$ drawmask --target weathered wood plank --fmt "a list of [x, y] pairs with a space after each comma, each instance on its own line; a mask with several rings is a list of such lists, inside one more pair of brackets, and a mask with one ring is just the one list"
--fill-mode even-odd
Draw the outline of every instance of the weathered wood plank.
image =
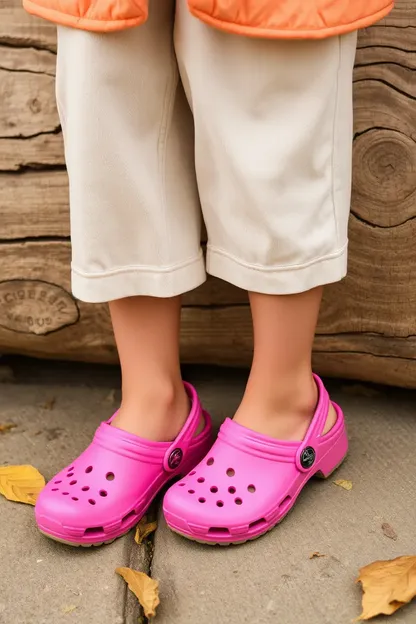
[[53, 236], [64, 237], [69, 237], [68, 190], [67, 175], [65, 171], [43, 171], [12, 174], [0, 173], [0, 239], [19, 239], [29, 237]]
[[22, 7], [21, 0], [2, 0], [0, 7], [0, 44], [4, 43], [8, 45], [26, 47], [56, 51], [56, 26], [44, 20], [35, 18], [27, 13]]
[[[90, 306], [73, 300], [69, 293], [68, 250], [58, 243], [48, 243], [48, 262], [27, 270], [27, 251], [39, 244], [0, 245], [0, 261], [5, 248], [19, 266], [0, 283], [0, 342], [3, 352], [20, 353], [35, 356], [114, 363], [118, 360], [112, 335], [107, 305]], [[336, 336], [317, 335], [314, 355], [316, 370], [322, 374], [341, 376], [413, 387], [416, 370], [416, 336], [406, 340], [359, 333]], [[247, 305], [216, 307], [185, 307], [183, 311], [182, 358], [184, 362], [198, 362], [244, 366], [250, 364], [252, 344], [250, 312]], [[56, 284], [56, 264], [66, 268], [61, 284]], [[20, 272], [26, 278], [16, 281], [6, 279]]]
[[[51, 133], [49, 134], [44, 134], [28, 139], [14, 139], [0, 140], [0, 172], [4, 172], [17, 171], [28, 168], [39, 169], [50, 166], [65, 166], [64, 150], [62, 133], [55, 134]], [[22, 232], [24, 236], [30, 236], [30, 232], [26, 229], [23, 229], [25, 225], [23, 221], [25, 213], [31, 211], [29, 204], [26, 211], [22, 205], [20, 216]], [[62, 193], [68, 194], [67, 181], [64, 179]], [[37, 192], [37, 184], [33, 187], [34, 198]], [[54, 205], [47, 207], [53, 211]], [[34, 178], [29, 179], [32, 183], [35, 182]], [[42, 226], [42, 222], [38, 225]]]
[[0, 138], [29, 137], [40, 133], [56, 131], [60, 125], [54, 97], [54, 77], [43, 73], [38, 74], [25, 71], [19, 72], [13, 72], [0, 68], [0, 92], [2, 96], [2, 105], [0, 109]]
[[5, 70], [19, 72], [29, 72], [42, 74], [46, 74], [51, 76], [55, 76], [56, 60], [56, 55], [49, 51], [43, 50], [39, 50], [32, 48], [15, 48], [0, 45], [0, 69]]

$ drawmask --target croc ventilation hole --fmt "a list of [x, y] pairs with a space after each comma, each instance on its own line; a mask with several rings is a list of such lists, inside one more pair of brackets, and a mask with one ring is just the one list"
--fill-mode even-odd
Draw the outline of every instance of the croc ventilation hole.
[[122, 518], [122, 527], [128, 523], [134, 516], [135, 519], [137, 515], [135, 510], [134, 509], [131, 511]]
[[214, 486], [213, 485], [210, 489], [211, 492], [213, 493], [217, 493], [218, 491], [218, 487]]
[[279, 509], [288, 507], [292, 499], [292, 497], [290, 496], [286, 496], [280, 504], [279, 507]]
[[58, 491], [59, 491], [59, 488], [53, 488], [52, 490], [53, 492]]
[[92, 466], [88, 466], [85, 470], [85, 474], [86, 472], [87, 474], [92, 472], [93, 468]]
[[206, 499], [202, 497], [198, 499], [198, 502], [201, 503], [205, 503], [206, 501]]
[[62, 495], [69, 495], [69, 492], [62, 492]]
[[263, 518], [261, 518], [249, 524], [249, 529], [256, 528], [254, 527], [259, 527], [263, 525], [267, 525], [266, 520]]
[[106, 479], [109, 481], [113, 481], [115, 478], [115, 474], [111, 472], [108, 472], [106, 475]]
[[208, 531], [208, 533], [212, 534], [223, 535], [230, 535], [230, 532], [228, 528], [224, 527], [210, 527]]
[[94, 499], [90, 499], [88, 500], [89, 504], [94, 505], [96, 504], [96, 501]]
[[196, 474], [196, 471], [193, 471], [189, 473], [189, 476], [192, 476]]
[[90, 487], [89, 489], [89, 486], [84, 486], [83, 488], [82, 486], [82, 491], [85, 492], [89, 491]]
[[180, 482], [179, 487], [184, 487], [186, 485], [183, 481], [183, 483], [181, 483]]
[[232, 468], [228, 468], [226, 472], [226, 473], [228, 477], [232, 477], [235, 476], [235, 470]]
[[196, 492], [192, 489], [191, 489], [189, 490], [188, 491], [189, 494], [193, 494]]
[[253, 493], [257, 492], [256, 491], [256, 490], [255, 486], [251, 484], [247, 488], [248, 492]]
[[209, 458], [206, 463], [207, 463], [208, 466], [212, 466], [214, 463], [214, 458]]
[[220, 500], [219, 499], [216, 503], [216, 504], [218, 507], [222, 507], [224, 506], [224, 502]]
[[57, 480], [53, 483], [58, 484], [62, 483], [62, 481], [61, 480]]
[[108, 494], [107, 491], [103, 490], [99, 490], [101, 491], [99, 493], [101, 497], [107, 497]]
[[235, 494], [236, 492], [236, 488], [232, 486], [228, 488], [228, 492], [231, 494]]
[[205, 482], [205, 478], [201, 477], [197, 479], [198, 484], [199, 483], [203, 483]]
[[236, 498], [234, 502], [235, 502], [236, 505], [242, 505], [243, 502], [241, 498]]
[[84, 533], [84, 535], [96, 535], [103, 534], [104, 532], [104, 528], [102, 527], [90, 527], [92, 528], [87, 528]]
[[73, 485], [77, 484], [77, 481], [75, 480], [73, 480], [68, 484], [72, 486]]
[[73, 502], [74, 501], [77, 501], [80, 500], [76, 497], [72, 497]]

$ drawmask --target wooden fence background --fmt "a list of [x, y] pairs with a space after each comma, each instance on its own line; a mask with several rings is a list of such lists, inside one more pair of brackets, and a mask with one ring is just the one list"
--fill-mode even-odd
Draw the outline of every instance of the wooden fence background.
[[[355, 72], [354, 185], [350, 226], [350, 252], [349, 275], [344, 282], [327, 288], [315, 344], [315, 366], [320, 373], [411, 387], [416, 386], [416, 1], [397, 0], [396, 9], [386, 20], [360, 33]], [[61, 130], [54, 100], [54, 78], [56, 54], [55, 26], [24, 13], [19, 0], [0, 0], [0, 351], [26, 354], [34, 356], [114, 363], [117, 359], [107, 305], [89, 305], [74, 300], [70, 293], [70, 255], [67, 177], [64, 162]], [[202, 287], [184, 298], [182, 352], [184, 361], [246, 366], [251, 360], [251, 323], [246, 294], [220, 281], [211, 279]]]

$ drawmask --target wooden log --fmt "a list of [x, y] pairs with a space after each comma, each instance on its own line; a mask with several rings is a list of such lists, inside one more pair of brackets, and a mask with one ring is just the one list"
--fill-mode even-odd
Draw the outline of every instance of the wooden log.
[[[408, 28], [416, 22], [416, 0], [397, 0], [396, 8], [382, 23], [360, 32], [354, 77], [355, 135], [349, 270], [347, 279], [326, 289], [314, 350], [314, 365], [320, 373], [416, 388], [416, 132], [416, 28]], [[55, 51], [55, 26], [25, 14], [18, 0], [0, 1], [0, 91], [5, 94], [0, 111], [0, 351], [44, 357], [103, 362], [117, 361], [107, 305], [89, 305], [75, 300], [70, 293], [70, 259], [67, 176], [64, 168], [63, 143], [54, 97]], [[182, 344], [182, 361], [249, 366], [252, 350], [251, 320], [246, 293], [211, 277], [205, 285], [184, 297]]]

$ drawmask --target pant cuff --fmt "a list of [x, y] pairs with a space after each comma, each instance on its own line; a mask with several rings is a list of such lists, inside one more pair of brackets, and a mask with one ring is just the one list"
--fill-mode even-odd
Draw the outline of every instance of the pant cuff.
[[133, 296], [148, 296], [164, 298], [177, 296], [196, 288], [206, 281], [206, 276], [202, 251], [199, 257], [188, 262], [175, 267], [124, 267], [109, 272], [96, 274], [84, 273], [72, 266], [72, 290], [75, 297], [80, 300], [89, 303], [101, 303]]
[[207, 251], [207, 272], [211, 275], [219, 278], [247, 291], [275, 295], [281, 295], [298, 294], [319, 286], [339, 281], [345, 277], [347, 272], [347, 243], [345, 246], [331, 254], [301, 265], [267, 267], [259, 265], [249, 265], [217, 248], [209, 247]]

